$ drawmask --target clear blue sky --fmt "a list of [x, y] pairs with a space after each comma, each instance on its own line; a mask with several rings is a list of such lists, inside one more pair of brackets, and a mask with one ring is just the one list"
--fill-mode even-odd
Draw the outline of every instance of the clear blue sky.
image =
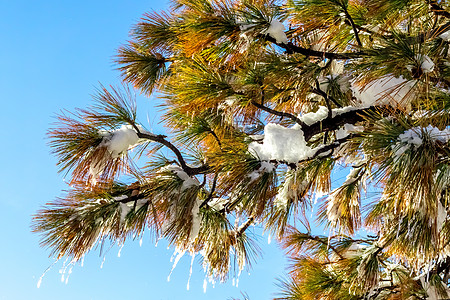
[[[55, 166], [56, 159], [50, 155], [50, 150], [46, 143], [45, 132], [54, 120], [53, 116], [62, 109], [71, 110], [75, 107], [86, 107], [90, 102], [90, 96], [99, 85], [119, 84], [120, 79], [112, 61], [116, 49], [127, 40], [130, 27], [148, 10], [161, 10], [166, 3], [159, 1], [119, 0], [107, 1], [48, 1], [0, 0], [0, 114], [2, 122], [0, 149], [0, 238], [0, 299], [228, 299], [240, 297], [241, 291], [247, 293], [252, 300], [271, 299], [273, 292], [277, 291], [275, 278], [283, 276], [286, 263], [281, 251], [274, 243], [267, 245], [267, 235], [259, 240], [265, 254], [253, 268], [250, 275], [242, 274], [238, 288], [232, 286], [231, 282], [211, 288], [204, 295], [202, 287], [204, 275], [200, 264], [195, 262], [190, 291], [186, 291], [190, 261], [189, 257], [183, 258], [174, 272], [171, 281], [166, 280], [172, 265], [169, 260], [173, 252], [164, 242], [155, 247], [147, 231], [141, 248], [138, 241], [127, 243], [118, 259], [118, 247], [113, 248], [107, 255], [105, 264], [101, 270], [102, 259], [96, 251], [85, 257], [84, 266], [76, 265], [67, 284], [61, 282], [59, 271], [63, 262], [57, 263], [46, 275], [39, 290], [36, 285], [42, 273], [54, 261], [48, 257], [49, 251], [38, 246], [39, 237], [30, 232], [31, 215], [42, 205], [62, 195], [61, 191], [67, 187]], [[146, 122], [147, 111], [153, 131], [157, 133], [163, 132], [148, 99], [138, 97], [138, 105], [142, 120]]]

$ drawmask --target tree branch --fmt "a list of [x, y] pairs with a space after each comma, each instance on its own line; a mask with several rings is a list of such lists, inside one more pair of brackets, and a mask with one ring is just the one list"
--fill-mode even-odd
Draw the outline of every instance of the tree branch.
[[211, 190], [207, 198], [201, 203], [200, 208], [201, 208], [208, 204], [208, 203], [212, 198], [215, 191], [216, 186], [218, 177], [218, 173], [216, 173], [214, 177], [212, 185]]
[[450, 18], [450, 12], [447, 12], [444, 8], [440, 6], [436, 0], [429, 0], [428, 3], [431, 7], [431, 11], [436, 15], [443, 16], [446, 18]]
[[182, 168], [189, 176], [206, 173], [210, 168], [207, 164], [203, 164], [202, 166], [196, 167], [191, 167], [187, 165], [181, 153], [177, 147], [172, 144], [172, 143], [165, 139], [166, 136], [162, 135], [157, 135], [139, 132], [137, 134], [139, 138], [145, 139], [160, 143], [161, 144], [169, 148], [176, 156]]
[[354, 32], [355, 38], [360, 48], [361, 47], [362, 49], [362, 45], [361, 41], [359, 37], [358, 31], [355, 24], [346, 7], [344, 6], [346, 5], [342, 5], [342, 7], [346, 16], [349, 21]]
[[357, 122], [364, 120], [363, 115], [376, 110], [376, 106], [370, 106], [370, 107], [349, 111], [338, 115], [332, 118], [328, 118], [324, 120], [314, 123], [310, 125], [306, 125], [302, 127], [304, 134], [305, 140], [308, 141], [315, 135], [321, 132], [329, 130], [334, 130], [347, 123], [351, 124], [355, 124]]
[[258, 108], [274, 115], [276, 115], [282, 117], [286, 117], [294, 121], [298, 124], [303, 127], [305, 125], [300, 119], [293, 115], [289, 113], [283, 112], [278, 111], [265, 106], [259, 103], [254, 100], [251, 100], [251, 104]]
[[305, 48], [295, 45], [291, 41], [286, 44], [282, 43], [277, 43], [276, 39], [268, 35], [263, 35], [263, 38], [268, 41], [273, 43], [282, 48], [285, 49], [288, 54], [298, 53], [309, 57], [310, 56], [322, 58], [337, 59], [349, 59], [360, 58], [366, 55], [364, 52], [356, 52], [336, 53], [332, 52], [320, 51]]
[[252, 216], [253, 217], [249, 217], [247, 221], [240, 226], [236, 231], [236, 237], [237, 237], [243, 234], [248, 227], [252, 224], [255, 218]]

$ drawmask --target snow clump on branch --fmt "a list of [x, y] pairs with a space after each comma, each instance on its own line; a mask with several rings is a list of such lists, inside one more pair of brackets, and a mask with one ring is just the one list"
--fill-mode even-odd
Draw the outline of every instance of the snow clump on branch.
[[285, 31], [285, 27], [279, 20], [273, 19], [270, 24], [269, 28], [262, 33], [266, 34], [275, 39], [278, 44], [287, 44], [288, 40], [286, 35], [284, 31]]
[[426, 126], [428, 127], [415, 127], [407, 130], [403, 133], [398, 136], [398, 143], [393, 147], [398, 149], [395, 150], [395, 156], [398, 157], [404, 153], [404, 152], [412, 147], [417, 148], [421, 146], [426, 135], [430, 141], [434, 143], [434, 142], [438, 141], [442, 143], [447, 143], [450, 139], [450, 129], [439, 130], [439, 129], [431, 125]]
[[177, 165], [172, 164], [167, 166], [163, 167], [162, 171], [169, 171], [173, 173], [179, 177], [183, 182], [183, 184], [181, 188], [181, 192], [191, 187], [195, 186], [199, 186], [199, 182], [194, 178], [190, 177], [182, 168]]
[[262, 145], [256, 142], [249, 143], [249, 151], [258, 158], [263, 161], [268, 161], [273, 160], [282, 161], [290, 163], [294, 163], [300, 160], [308, 158], [314, 155], [315, 151], [306, 144], [303, 131], [299, 127], [295, 125], [291, 128], [287, 128], [281, 125], [273, 123], [269, 123], [265, 126], [264, 133], [264, 137]]

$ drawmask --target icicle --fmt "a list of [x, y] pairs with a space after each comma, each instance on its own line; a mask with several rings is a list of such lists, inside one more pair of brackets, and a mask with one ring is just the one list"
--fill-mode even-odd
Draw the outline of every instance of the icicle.
[[203, 282], [203, 292], [206, 293], [207, 285], [207, 283], [206, 274]]
[[189, 286], [192, 273], [194, 260], [195, 258], [195, 252], [191, 252], [192, 259], [191, 260], [189, 275], [187, 285], [187, 290], [189, 290]]
[[74, 264], [72, 262], [70, 265], [69, 271], [68, 269], [67, 276], [65, 282], [65, 283], [67, 286], [68, 282], [70, 275], [71, 275]]
[[64, 276], [67, 268], [70, 264], [70, 262], [66, 267], [66, 264], [69, 258], [67, 258], [64, 262], [60, 270], [59, 271], [60, 274], [62, 274], [61, 277], [61, 282], [64, 282], [65, 280]]
[[54, 262], [48, 267], [47, 268], [42, 274], [39, 279], [37, 284], [37, 288], [40, 288], [40, 286], [42, 282], [43, 277], [44, 277], [49, 270], [60, 260], [57, 260]]
[[234, 277], [232, 280], [232, 286], [235, 286], [236, 282], [234, 281], [236, 281]]
[[106, 259], [106, 255], [104, 255], [103, 258], [100, 268], [102, 269], [105, 261]]
[[172, 261], [174, 262], [171, 270], [167, 278], [167, 281], [170, 281], [170, 278], [172, 273], [179, 261], [183, 256], [185, 252], [185, 250], [180, 251], [177, 247], [170, 261], [172, 262]]
[[268, 239], [268, 244], [271, 244], [271, 235], [269, 232]]
[[85, 266], [84, 265], [84, 254], [81, 259], [81, 267]]
[[117, 257], [118, 256], [120, 259], [122, 249], [124, 245], [124, 244], [123, 242], [119, 249]]
[[143, 231], [141, 237], [139, 241], [139, 246], [142, 247], [143, 238], [145, 231]]

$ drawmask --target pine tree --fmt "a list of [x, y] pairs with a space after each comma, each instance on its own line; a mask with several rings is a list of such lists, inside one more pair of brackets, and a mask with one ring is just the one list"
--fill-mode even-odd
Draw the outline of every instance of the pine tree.
[[[76, 262], [93, 248], [106, 242], [119, 243], [140, 235], [148, 227], [156, 236], [166, 239], [181, 252], [200, 253], [209, 277], [224, 281], [230, 272], [238, 272], [254, 261], [259, 248], [246, 232], [251, 225], [260, 224], [283, 244], [292, 260], [289, 277], [280, 283], [279, 299], [450, 299], [450, 221], [447, 217], [449, 205], [450, 103], [450, 12], [447, 1], [419, 0], [174, 0], [168, 12], [150, 12], [132, 29], [130, 42], [118, 50], [116, 61], [124, 81], [143, 94], [160, 96], [169, 137], [150, 132], [138, 121], [132, 89], [101, 88], [92, 107], [61, 115], [55, 128], [49, 130], [50, 143], [61, 171], [69, 175], [71, 188], [64, 197], [48, 204], [34, 216], [34, 230], [42, 235], [42, 245], [50, 248], [57, 258], [66, 257]], [[315, 235], [310, 221], [318, 222], [330, 235]], [[336, 179], [336, 170], [346, 170], [350, 173], [343, 182]], [[310, 218], [311, 208], [318, 212]]]

